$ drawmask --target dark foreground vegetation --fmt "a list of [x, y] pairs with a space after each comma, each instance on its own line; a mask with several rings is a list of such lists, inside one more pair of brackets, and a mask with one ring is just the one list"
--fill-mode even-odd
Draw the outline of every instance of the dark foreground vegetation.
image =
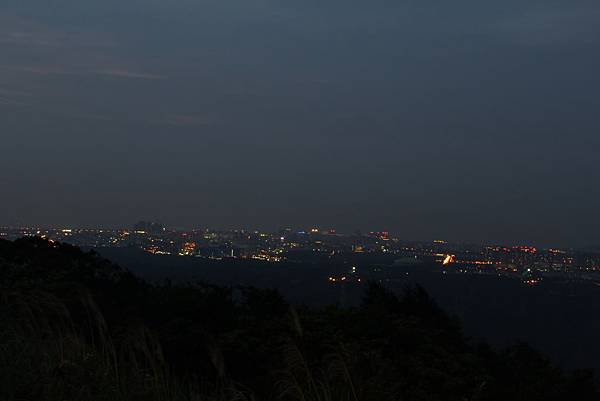
[[563, 372], [524, 343], [498, 351], [484, 344], [472, 344], [462, 334], [460, 324], [435, 305], [422, 288], [409, 288], [398, 296], [375, 284], [368, 285], [361, 307], [351, 309], [290, 307], [276, 291], [247, 288], [225, 288], [199, 283], [184, 285], [149, 285], [93, 253], [36, 238], [0, 242], [0, 400], [291, 400], [316, 401], [457, 400], [600, 400], [592, 371]]

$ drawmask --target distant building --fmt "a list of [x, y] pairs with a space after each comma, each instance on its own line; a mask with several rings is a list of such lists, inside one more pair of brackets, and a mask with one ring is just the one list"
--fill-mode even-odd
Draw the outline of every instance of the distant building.
[[143, 233], [158, 234], [162, 233], [167, 229], [161, 224], [156, 222], [146, 221], [140, 221], [133, 226], [133, 232]]

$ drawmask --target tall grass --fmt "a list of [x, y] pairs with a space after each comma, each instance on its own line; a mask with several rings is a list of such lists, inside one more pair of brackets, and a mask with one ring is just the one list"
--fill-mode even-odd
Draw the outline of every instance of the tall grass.
[[117, 350], [108, 332], [106, 323], [89, 294], [81, 292], [78, 306], [87, 312], [84, 327], [75, 325], [68, 309], [59, 299], [47, 293], [36, 291], [14, 291], [4, 290], [0, 297], [0, 401], [38, 400], [59, 401], [142, 401], [239, 401], [252, 399], [248, 392], [240, 390], [223, 376], [216, 386], [206, 386], [199, 380], [182, 381], [175, 378], [165, 360], [160, 344], [151, 332], [143, 327], [136, 327], [126, 333]]
[[297, 312], [291, 307], [290, 314], [291, 325], [295, 335], [284, 340], [280, 350], [283, 360], [284, 367], [279, 373], [279, 379], [276, 384], [277, 399], [289, 401], [352, 401], [371, 400], [382, 401], [399, 399], [398, 391], [394, 388], [377, 387], [375, 383], [369, 383], [365, 378], [356, 354], [347, 349], [343, 344], [332, 339], [327, 352], [319, 353], [311, 358], [306, 350], [307, 346], [301, 321]]

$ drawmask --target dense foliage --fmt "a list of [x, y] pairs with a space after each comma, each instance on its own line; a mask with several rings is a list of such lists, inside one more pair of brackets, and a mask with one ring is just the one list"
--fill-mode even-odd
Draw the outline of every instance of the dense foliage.
[[150, 285], [94, 254], [71, 246], [30, 237], [12, 242], [0, 240], [0, 400], [304, 400], [309, 401], [462, 400], [600, 400], [591, 371], [563, 372], [523, 343], [498, 351], [484, 344], [472, 344], [463, 336], [459, 323], [439, 308], [422, 288], [410, 288], [398, 297], [376, 283], [367, 287], [361, 307], [352, 309], [335, 307], [320, 308], [291, 307], [276, 291], [251, 288], [223, 288], [201, 283], [182, 285]]

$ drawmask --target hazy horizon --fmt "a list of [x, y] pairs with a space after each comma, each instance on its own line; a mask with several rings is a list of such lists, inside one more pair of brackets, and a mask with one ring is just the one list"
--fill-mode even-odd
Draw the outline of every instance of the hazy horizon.
[[[556, 248], [571, 249], [577, 249], [600, 248], [597, 243], [593, 243], [574, 245], [535, 242], [527, 238], [503, 241], [484, 240], [480, 238], [462, 238], [452, 235], [448, 237], [433, 236], [415, 237], [407, 233], [386, 230], [386, 228], [376, 227], [342, 229], [335, 227], [312, 225], [302, 225], [298, 226], [280, 225], [275, 227], [239, 226], [189, 224], [187, 225], [163, 225], [167, 230], [180, 231], [206, 230], [213, 231], [238, 231], [274, 233], [284, 230], [291, 229], [293, 233], [308, 232], [313, 228], [318, 228], [320, 233], [334, 230], [336, 234], [347, 235], [359, 234], [364, 235], [375, 232], [388, 231], [390, 237], [403, 241], [430, 242], [442, 240], [452, 244], [502, 246], [531, 246], [548, 249]], [[9, 228], [16, 229], [20, 228], [45, 229], [104, 230], [132, 230], [135, 224], [143, 221], [162, 224], [160, 221], [147, 219], [134, 222], [114, 225], [79, 225], [57, 224], [4, 224], [0, 222], [0, 228]]]

